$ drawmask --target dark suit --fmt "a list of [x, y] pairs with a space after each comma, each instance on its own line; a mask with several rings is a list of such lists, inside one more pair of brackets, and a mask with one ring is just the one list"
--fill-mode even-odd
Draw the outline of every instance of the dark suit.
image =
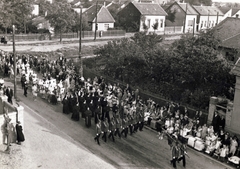
[[12, 104], [13, 90], [11, 88], [7, 88], [6, 91], [6, 95], [8, 98], [8, 102]]

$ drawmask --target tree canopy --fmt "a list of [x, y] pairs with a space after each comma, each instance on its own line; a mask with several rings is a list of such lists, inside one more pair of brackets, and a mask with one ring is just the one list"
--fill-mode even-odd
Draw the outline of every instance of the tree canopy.
[[204, 108], [208, 105], [210, 96], [221, 96], [231, 98], [231, 93], [229, 93], [229, 89], [234, 86], [235, 77], [229, 74], [231, 67], [228, 65], [226, 60], [219, 55], [217, 48], [220, 41], [213, 36], [211, 32], [201, 32], [199, 36], [185, 35], [170, 45], [168, 49], [163, 48], [162, 43], [162, 37], [156, 34], [148, 35], [143, 32], [135, 34], [132, 38], [126, 38], [119, 40], [111, 41], [106, 45], [97, 49], [95, 52], [100, 58], [104, 59], [105, 66], [104, 73], [111, 77], [124, 81], [133, 85], [137, 85], [153, 92], [158, 93], [169, 99], [187, 104], [190, 104], [199, 108]]
[[32, 15], [31, 14], [33, 9], [33, 5], [34, 1], [32, 0], [1, 0], [0, 5], [0, 25], [5, 28], [5, 31], [6, 33], [8, 28], [12, 29], [12, 25], [15, 25], [17, 28], [18, 32], [22, 32], [26, 33], [26, 23], [30, 20]]

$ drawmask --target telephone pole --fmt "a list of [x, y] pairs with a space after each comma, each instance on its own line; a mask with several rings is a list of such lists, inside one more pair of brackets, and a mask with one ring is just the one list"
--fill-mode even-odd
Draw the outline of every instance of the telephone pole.
[[95, 27], [94, 40], [96, 40], [97, 32], [98, 27], [97, 23], [97, 19], [98, 7], [98, 0], [96, 3], [96, 10], [95, 23]]
[[79, 30], [80, 28], [79, 35], [79, 52], [80, 66], [80, 76], [83, 77], [83, 69], [82, 60], [81, 51], [82, 43], [81, 45], [82, 35], [82, 6], [80, 6], [80, 23]]

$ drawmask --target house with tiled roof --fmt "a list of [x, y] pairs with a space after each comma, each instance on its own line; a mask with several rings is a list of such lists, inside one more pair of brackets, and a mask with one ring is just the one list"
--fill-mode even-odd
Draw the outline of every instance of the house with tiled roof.
[[228, 17], [212, 29], [212, 32], [213, 30], [215, 36], [221, 40], [221, 43], [219, 49], [221, 51], [222, 55], [226, 57], [227, 59], [231, 61], [236, 62], [240, 56], [240, 18]]
[[97, 11], [96, 9], [96, 5], [93, 5], [87, 9], [83, 12], [83, 14], [87, 19], [89, 24], [92, 28], [92, 31], [95, 31], [95, 24], [97, 21], [97, 30], [100, 31], [106, 31], [110, 28], [114, 28], [115, 19], [113, 17], [105, 6], [99, 5], [97, 7]]
[[182, 32], [186, 33], [189, 32], [196, 31], [196, 24], [198, 13], [190, 4], [186, 3], [181, 3], [175, 2], [168, 7], [164, 10], [168, 13], [166, 14], [172, 14], [175, 16], [171, 19], [167, 19], [166, 22], [166, 26], [169, 27], [179, 27], [179, 26], [183, 28]]
[[222, 20], [226, 19], [227, 17], [231, 17], [232, 15], [232, 8], [230, 7], [224, 6], [220, 6], [222, 7], [218, 7], [219, 11], [220, 9], [223, 14]]
[[232, 17], [240, 18], [240, 8], [233, 8], [232, 11]]
[[222, 19], [224, 15], [222, 11], [220, 10], [215, 6], [193, 6], [194, 9], [198, 12], [197, 23], [197, 31], [203, 30], [205, 29], [209, 29], [213, 27], [222, 21]]
[[159, 33], [164, 32], [165, 24], [165, 19], [167, 14], [164, 10], [159, 4], [155, 3], [144, 3], [130, 2], [120, 11], [118, 13], [119, 22], [124, 29], [129, 32], [142, 31], [154, 32]]

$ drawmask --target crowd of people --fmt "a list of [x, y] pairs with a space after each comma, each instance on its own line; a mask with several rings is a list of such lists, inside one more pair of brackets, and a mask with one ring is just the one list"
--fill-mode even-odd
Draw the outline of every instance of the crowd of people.
[[[132, 89], [129, 85], [123, 86], [117, 83], [113, 84], [108, 82], [102, 77], [96, 77], [92, 79], [80, 77], [75, 66], [65, 58], [61, 56], [55, 60], [51, 60], [46, 57], [39, 57], [27, 55], [18, 56], [17, 63], [17, 73], [21, 78], [21, 82], [25, 97], [30, 86], [35, 101], [38, 96], [53, 104], [62, 103], [63, 107], [62, 111], [66, 114], [71, 114], [71, 119], [78, 122], [81, 118], [85, 119], [85, 123], [87, 127], [91, 127], [92, 118], [96, 127], [96, 135], [94, 139], [100, 146], [100, 136], [106, 143], [108, 138], [115, 142], [115, 137], [123, 137], [127, 138], [127, 136], [143, 130], [144, 125], [154, 126], [159, 134], [158, 136], [160, 140], [166, 135], [172, 152], [171, 164], [176, 168], [176, 162], [182, 160], [184, 167], [186, 164], [186, 145], [194, 144], [195, 145], [200, 144], [201, 150], [212, 156], [218, 156], [221, 161], [226, 161], [231, 157], [237, 155], [238, 144], [239, 140], [236, 135], [231, 136], [225, 129], [225, 121], [224, 117], [219, 115], [216, 111], [211, 125], [207, 125], [205, 120], [201, 111], [197, 111], [195, 115], [190, 120], [188, 108], [172, 102], [168, 102], [164, 105], [159, 105], [153, 99], [143, 100], [140, 96], [139, 89]], [[2, 52], [0, 65], [5, 77], [8, 76], [13, 72], [8, 69], [13, 67], [12, 56]]]

